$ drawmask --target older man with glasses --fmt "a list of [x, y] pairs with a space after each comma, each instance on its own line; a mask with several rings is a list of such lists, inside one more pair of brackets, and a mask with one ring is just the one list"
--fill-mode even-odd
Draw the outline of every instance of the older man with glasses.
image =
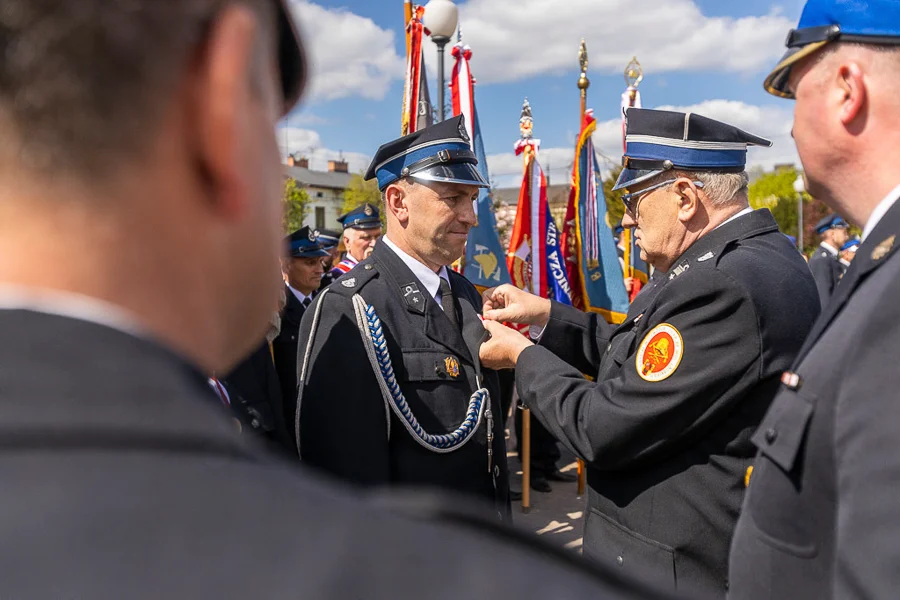
[[[517, 391], [541, 423], [588, 464], [589, 495], [584, 540], [584, 555], [692, 595], [724, 596], [727, 588], [728, 550], [755, 451], [750, 439], [819, 311], [815, 284], [804, 261], [781, 232], [769, 211], [749, 209], [745, 165], [748, 145], [770, 146], [770, 142], [723, 123], [691, 113], [631, 109], [628, 113], [625, 166], [615, 189], [626, 189], [624, 227], [633, 227], [642, 256], [659, 274], [636, 299], [623, 324], [609, 325], [599, 316], [554, 303], [506, 285], [485, 292], [485, 324], [493, 338], [481, 348], [482, 363], [491, 368], [515, 367]], [[501, 324], [505, 320], [543, 328], [538, 346]]]

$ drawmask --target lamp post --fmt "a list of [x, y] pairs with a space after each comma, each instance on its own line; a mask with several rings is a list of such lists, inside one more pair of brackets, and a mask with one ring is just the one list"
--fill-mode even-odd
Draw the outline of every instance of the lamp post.
[[798, 197], [798, 248], [802, 253], [803, 249], [803, 194], [805, 190], [805, 183], [802, 175], [798, 175], [797, 179], [793, 182], [793, 187]]
[[457, 29], [458, 19], [458, 7], [450, 0], [432, 0], [425, 6], [424, 23], [425, 27], [430, 30], [432, 39], [438, 48], [438, 90], [439, 120], [443, 121], [445, 117], [444, 95], [445, 91], [444, 68], [444, 49]]

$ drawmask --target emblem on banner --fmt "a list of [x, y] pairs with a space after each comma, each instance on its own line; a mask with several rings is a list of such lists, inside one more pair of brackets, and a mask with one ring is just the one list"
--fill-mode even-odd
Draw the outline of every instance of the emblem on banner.
[[667, 323], [663, 323], [651, 329], [645, 336], [638, 349], [636, 360], [636, 370], [641, 378], [650, 382], [657, 382], [665, 380], [675, 372], [681, 361], [684, 351], [682, 337], [675, 327]]

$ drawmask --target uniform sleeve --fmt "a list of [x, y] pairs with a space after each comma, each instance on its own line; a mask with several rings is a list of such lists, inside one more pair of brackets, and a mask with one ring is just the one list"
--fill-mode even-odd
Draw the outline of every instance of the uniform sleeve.
[[[616, 349], [601, 360], [616, 362], [605, 378], [597, 383], [585, 380], [580, 371], [543, 347], [529, 347], [521, 354], [516, 368], [517, 390], [541, 422], [572, 451], [599, 469], [615, 470], [653, 459], [674, 445], [709, 428], [745, 393], [748, 386], [758, 382], [760, 367], [760, 340], [755, 311], [742, 287], [720, 271], [702, 271], [691, 277], [683, 276], [671, 282], [661, 294], [658, 307], [649, 316], [644, 338], [621, 341], [619, 335], [633, 336], [632, 332], [618, 334], [612, 344]], [[656, 356], [662, 359], [650, 374], [640, 359], [653, 355], [653, 347], [639, 353], [642, 340], [655, 341]]]
[[833, 292], [834, 282], [831, 261], [820, 257], [809, 261], [809, 267], [816, 285], [819, 297], [821, 307], [825, 307]]
[[[381, 393], [366, 354], [353, 311], [351, 299], [337, 294], [329, 293], [317, 299], [324, 303], [310, 353], [308, 369], [299, 404], [301, 457], [304, 463], [351, 482], [365, 485], [387, 482], [390, 476], [387, 431], [387, 417]], [[318, 301], [305, 312], [300, 329], [298, 355], [298, 374], [302, 369]]]
[[605, 349], [611, 328], [599, 315], [583, 311], [554, 301], [551, 305], [550, 319], [541, 334], [540, 345], [550, 351], [565, 362], [585, 373], [594, 373]]
[[837, 482], [837, 525], [834, 594], [835, 598], [894, 598], [900, 588], [900, 504], [897, 500], [897, 492], [900, 488], [900, 408], [897, 391], [886, 383], [897, 378], [886, 374], [900, 353], [900, 319], [887, 317], [867, 319], [868, 325], [859, 335], [858, 344], [844, 349], [852, 359], [848, 360], [836, 406], [835, 435]]

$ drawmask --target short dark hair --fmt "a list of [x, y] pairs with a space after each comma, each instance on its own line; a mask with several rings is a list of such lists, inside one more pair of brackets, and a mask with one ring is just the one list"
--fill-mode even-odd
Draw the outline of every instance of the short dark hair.
[[60, 172], [81, 177], [103, 176], [122, 163], [139, 157], [163, 114], [168, 99], [215, 16], [225, 5], [236, 2], [246, 4], [274, 23], [272, 0], [0, 0], [0, 151], [0, 160], [16, 160], [16, 165], [37, 173]]

